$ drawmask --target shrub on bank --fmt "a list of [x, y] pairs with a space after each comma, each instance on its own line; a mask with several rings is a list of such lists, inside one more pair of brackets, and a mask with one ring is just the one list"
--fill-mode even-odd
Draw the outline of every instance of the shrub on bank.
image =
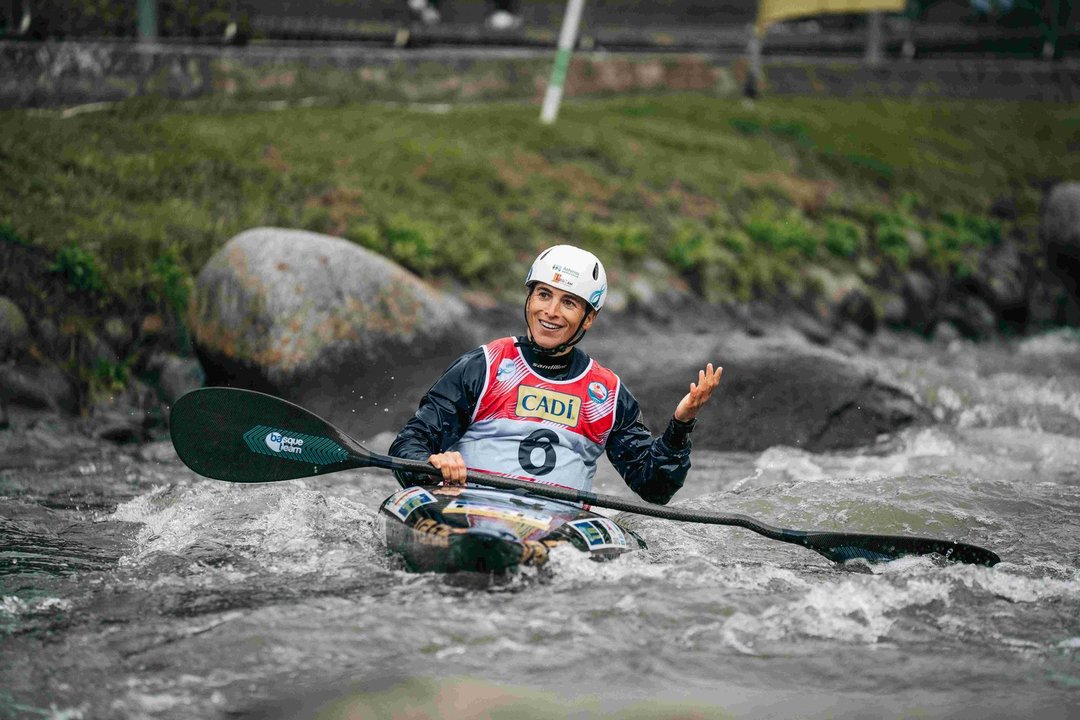
[[[442, 114], [388, 106], [293, 107], [274, 113], [241, 101], [176, 103], [141, 100], [74, 117], [21, 111], [0, 112], [0, 241], [28, 243], [49, 257], [47, 271], [61, 280], [82, 318], [120, 313], [131, 328], [167, 327], [155, 340], [182, 348], [184, 315], [195, 273], [228, 238], [254, 226], [281, 226], [337, 235], [381, 253], [432, 281], [479, 289], [516, 303], [526, 266], [538, 249], [553, 242], [574, 241], [601, 253], [616, 278], [638, 273], [658, 261], [673, 275], [712, 303], [788, 298], [801, 301], [822, 290], [810, 276], [856, 276], [884, 297], [911, 268], [949, 276], [971, 274], [981, 253], [1007, 240], [1033, 253], [1041, 184], [1080, 173], [1080, 160], [1070, 151], [1078, 111], [1066, 105], [979, 101], [854, 101], [839, 99], [769, 98], [748, 109], [719, 98], [681, 94], [569, 103], [555, 126], [541, 126], [534, 107], [502, 104], [457, 107]], [[114, 386], [139, 367], [129, 352], [96, 371], [100, 386]]]

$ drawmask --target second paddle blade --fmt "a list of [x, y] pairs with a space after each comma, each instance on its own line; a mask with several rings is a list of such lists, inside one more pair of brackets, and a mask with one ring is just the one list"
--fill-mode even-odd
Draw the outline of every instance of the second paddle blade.
[[889, 535], [881, 535], [817, 531], [807, 532], [799, 543], [822, 554], [834, 561], [841, 562], [861, 558], [873, 563], [893, 560], [910, 555], [938, 555], [950, 561], [992, 566], [1000, 561], [999, 555], [980, 547], [964, 543], [930, 538]]
[[363, 465], [363, 457], [347, 448], [355, 445], [319, 417], [298, 406], [276, 397], [248, 390], [215, 387], [195, 390], [182, 396], [173, 406], [170, 418], [171, 437], [178, 456], [192, 470], [206, 477], [230, 482], [260, 483], [314, 476]]

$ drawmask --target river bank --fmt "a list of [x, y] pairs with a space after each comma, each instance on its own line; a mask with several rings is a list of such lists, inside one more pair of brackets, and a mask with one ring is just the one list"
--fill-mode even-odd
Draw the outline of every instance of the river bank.
[[1071, 106], [1043, 103], [766, 98], [748, 107], [698, 92], [570, 102], [556, 127], [540, 127], [530, 106], [506, 104], [424, 107], [345, 103], [322, 107], [285, 104], [273, 112], [255, 102], [130, 102], [84, 116], [0, 112], [3, 185], [12, 191], [0, 199], [0, 282], [9, 305], [0, 302], [0, 322], [17, 313], [0, 344], [1, 398], [92, 415], [121, 394], [145, 413], [136, 429], [117, 422], [114, 434], [137, 436], [162, 423], [158, 404], [176, 395], [161, 385], [194, 379], [189, 315], [196, 276], [229, 239], [254, 227], [301, 229], [344, 239], [399, 263], [435, 288], [465, 301], [473, 313], [518, 302], [519, 280], [538, 248], [569, 237], [602, 254], [612, 277], [612, 311], [660, 315], [676, 305], [739, 322], [760, 306], [798, 318], [802, 334], [826, 344], [845, 334], [850, 352], [881, 327], [948, 339], [1020, 336], [1075, 322], [1076, 305], [1039, 236], [1042, 204], [1059, 179], [1079, 176], [1070, 131], [1077, 119]]
[[[660, 429], [700, 367], [709, 362], [726, 367], [717, 402], [703, 411], [701, 424], [713, 428], [696, 439], [697, 446], [719, 451], [750, 450], [744, 435], [723, 430], [728, 425], [746, 425], [752, 435], [757, 428], [772, 427], [765, 445], [807, 446], [796, 423], [823, 423], [846, 398], [843, 385], [826, 384], [825, 390], [812, 393], [817, 405], [798, 417], [768, 404], [765, 385], [776, 385], [791, 393], [791, 402], [802, 402], [797, 395], [808, 390], [791, 387], [794, 362], [807, 356], [833, 374], [850, 362], [876, 367], [891, 363], [893, 371], [860, 376], [860, 384], [884, 380], [901, 389], [918, 412], [875, 434], [853, 431], [838, 448], [870, 447], [902, 430], [970, 416], [976, 406], [988, 422], [994, 406], [991, 378], [1025, 377], [1050, 383], [1080, 375], [1080, 356], [1071, 351], [1080, 338], [1075, 330], [1059, 329], [1029, 337], [978, 342], [950, 335], [928, 340], [915, 332], [880, 331], [864, 338], [858, 347], [845, 335], [823, 345], [817, 333], [806, 333], [805, 319], [778, 313], [765, 306], [733, 316], [707, 315], [699, 306], [668, 314], [606, 313], [580, 345], [600, 362], [615, 369], [640, 402], [647, 425]], [[147, 408], [131, 403], [130, 395], [118, 395], [98, 414], [81, 415], [55, 408], [10, 404], [7, 409], [7, 425], [0, 429], [0, 470], [44, 470], [76, 464], [82, 458], [125, 456], [151, 462], [173, 457], [168, 441], [168, 404], [159, 407], [152, 423], [146, 419]], [[337, 408], [326, 416], [358, 439], [385, 448], [389, 438], [412, 413], [418, 400], [451, 358], [398, 368], [382, 405], [355, 393], [355, 387], [328, 388], [331, 397], [314, 398], [313, 407]], [[502, 305], [473, 316], [472, 336], [478, 343], [523, 331], [519, 309]], [[1080, 438], [1080, 419], [1067, 404], [1056, 415], [1043, 410], [1034, 424], [1041, 430]], [[748, 381], [741, 374], [762, 374], [755, 362], [769, 363], [765, 378], [749, 389], [731, 387]], [[202, 386], [200, 375], [192, 373], [172, 390], [179, 393]], [[941, 394], [935, 373], [951, 374], [954, 390]], [[828, 450], [819, 437], [810, 451]]]

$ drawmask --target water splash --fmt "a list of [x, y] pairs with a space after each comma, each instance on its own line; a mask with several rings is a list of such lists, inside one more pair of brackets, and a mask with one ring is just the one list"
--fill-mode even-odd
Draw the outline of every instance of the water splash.
[[251, 572], [264, 571], [281, 574], [340, 573], [355, 565], [376, 563], [383, 556], [375, 534], [373, 511], [346, 498], [329, 496], [306, 488], [302, 481], [256, 486], [233, 486], [207, 482], [188, 487], [162, 486], [117, 507], [114, 519], [140, 523], [134, 548], [120, 559], [121, 566], [137, 567], [161, 555], [181, 556], [206, 566], [249, 566]]

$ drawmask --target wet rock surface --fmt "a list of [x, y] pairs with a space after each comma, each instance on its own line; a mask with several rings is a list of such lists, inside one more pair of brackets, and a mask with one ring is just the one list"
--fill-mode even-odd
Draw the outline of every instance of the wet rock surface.
[[682, 330], [667, 334], [626, 335], [614, 328], [596, 338], [595, 358], [617, 371], [640, 403], [647, 425], [657, 433], [665, 427], [677, 403], [708, 362], [725, 368], [721, 383], [712, 401], [699, 414], [694, 446], [727, 451], [758, 451], [774, 445], [791, 445], [815, 452], [874, 444], [880, 435], [893, 433], [911, 425], [930, 422], [932, 413], [908, 390], [877, 371], [840, 352], [817, 345], [813, 332], [808, 337], [795, 328], [770, 328], [764, 336], [754, 337], [731, 325], [707, 333]]
[[1049, 269], [1061, 280], [1070, 296], [1066, 314], [1073, 324], [1080, 323], [1080, 182], [1059, 184], [1051, 190], [1044, 201], [1040, 229], [1040, 239], [1046, 254]]
[[[603, 314], [579, 347], [619, 375], [638, 400], [648, 427], [659, 433], [698, 372], [709, 361], [726, 369], [714, 400], [700, 413], [694, 447], [725, 451], [757, 451], [780, 444], [817, 452], [869, 446], [906, 428], [932, 423], [936, 417], [906, 380], [882, 370], [881, 358], [901, 358], [963, 368], [976, 376], [1013, 374], [1049, 378], [1080, 373], [1080, 361], [1055, 334], [1021, 341], [977, 343], [940, 332], [932, 342], [915, 333], [881, 330], [874, 334], [829, 333], [808, 315], [753, 316], [700, 307], [671, 313], [662, 321], [631, 312]], [[0, 435], [0, 468], [65, 461], [97, 443], [149, 447], [168, 438], [168, 406], [185, 392], [207, 383], [196, 360], [162, 353], [149, 365], [156, 370], [157, 380], [135, 381], [122, 393], [100, 400], [81, 415], [71, 412], [71, 391], [62, 374], [0, 366], [0, 379], [4, 382], [8, 431]], [[381, 366], [355, 364], [319, 375], [309, 383], [290, 387], [282, 396], [307, 407], [361, 440], [396, 431], [413, 412], [421, 396], [454, 357], [442, 353]], [[500, 307], [473, 313], [467, 336], [481, 342], [524, 331], [516, 308]], [[251, 386], [250, 376], [233, 376], [232, 383]], [[1072, 435], [1073, 424], [1065, 415], [1060, 430]]]

